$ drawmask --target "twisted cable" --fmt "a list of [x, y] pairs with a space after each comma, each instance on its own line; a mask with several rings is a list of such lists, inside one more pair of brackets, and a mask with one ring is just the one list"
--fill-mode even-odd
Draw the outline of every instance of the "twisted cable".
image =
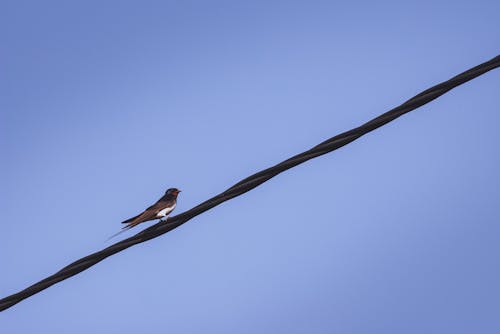
[[68, 265], [52, 275], [40, 281], [17, 293], [11, 295], [0, 300], [0, 312], [53, 285], [85, 270], [110, 256], [135, 245], [157, 237], [174, 229], [200, 214], [222, 203], [247, 192], [279, 174], [304, 162], [335, 150], [386, 124], [407, 113], [439, 97], [454, 88], [483, 74], [500, 66], [500, 55], [492, 59], [468, 70], [446, 81], [429, 88], [400, 105], [360, 126], [335, 136], [302, 153], [296, 155], [280, 163], [247, 177], [221, 193], [190, 209], [176, 216], [170, 218], [167, 222], [155, 224], [133, 236], [116, 243], [102, 250], [89, 255]]

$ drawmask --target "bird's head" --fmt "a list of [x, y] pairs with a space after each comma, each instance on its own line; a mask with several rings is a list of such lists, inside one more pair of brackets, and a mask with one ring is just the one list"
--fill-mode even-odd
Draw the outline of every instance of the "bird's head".
[[171, 188], [167, 190], [165, 194], [168, 195], [172, 195], [176, 196], [182, 191], [176, 188]]

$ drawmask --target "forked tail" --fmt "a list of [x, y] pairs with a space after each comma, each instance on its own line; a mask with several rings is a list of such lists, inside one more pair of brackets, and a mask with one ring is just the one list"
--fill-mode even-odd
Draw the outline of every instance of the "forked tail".
[[133, 227], [135, 225], [129, 225], [125, 226], [118, 232], [114, 234], [105, 240], [108, 241], [113, 238], [126, 231]]

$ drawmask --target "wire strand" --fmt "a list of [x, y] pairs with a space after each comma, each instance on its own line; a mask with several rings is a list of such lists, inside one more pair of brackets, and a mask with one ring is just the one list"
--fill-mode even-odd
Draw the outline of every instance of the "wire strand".
[[304, 162], [335, 150], [384, 125], [409, 112], [437, 98], [452, 89], [483, 74], [500, 66], [500, 55], [492, 59], [468, 70], [446, 81], [436, 85], [418, 94], [397, 107], [377, 117], [358, 127], [335, 136], [302, 153], [296, 155], [276, 165], [256, 173], [242, 180], [223, 192], [200, 204], [176, 216], [172, 217], [166, 222], [158, 223], [140, 232], [133, 236], [116, 243], [102, 250], [89, 255], [72, 263], [50, 276], [17, 293], [11, 295], [0, 300], [0, 312], [53, 285], [85, 270], [110, 256], [135, 245], [159, 236], [174, 229], [200, 214], [226, 201], [243, 194], [249, 191], [279, 174]]

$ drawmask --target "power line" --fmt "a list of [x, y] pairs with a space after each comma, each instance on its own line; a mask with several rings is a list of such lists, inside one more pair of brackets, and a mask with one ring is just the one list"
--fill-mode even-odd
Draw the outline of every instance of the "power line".
[[335, 136], [304, 152], [294, 156], [274, 166], [259, 172], [239, 182], [223, 192], [191, 209], [171, 218], [165, 223], [158, 223], [125, 240], [118, 242], [100, 251], [94, 253], [74, 262], [52, 275], [19, 292], [4, 298], [0, 300], [0, 312], [31, 296], [96, 264], [106, 258], [127, 248], [159, 236], [172, 230], [198, 215], [228, 200], [245, 193], [256, 187], [282, 172], [309, 160], [337, 149], [380, 127], [413, 110], [437, 98], [452, 89], [487, 72], [500, 66], [500, 55], [492, 59], [424, 91], [395, 108], [358, 127]]

